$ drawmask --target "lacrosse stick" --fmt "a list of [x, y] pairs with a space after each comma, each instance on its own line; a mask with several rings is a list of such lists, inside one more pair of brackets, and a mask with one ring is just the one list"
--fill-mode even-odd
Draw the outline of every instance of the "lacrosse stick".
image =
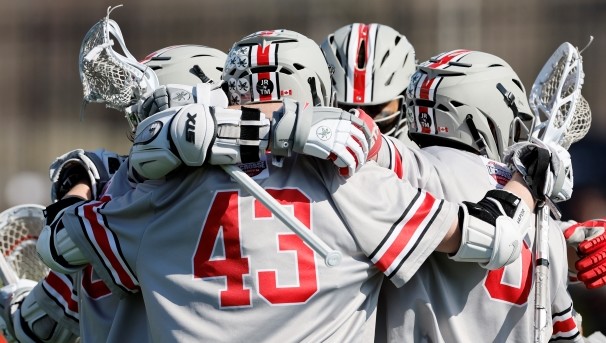
[[[529, 96], [530, 105], [537, 118], [537, 123], [533, 131], [533, 139], [545, 143], [555, 143], [566, 149], [573, 143], [583, 138], [590, 128], [591, 120], [591, 113], [587, 101], [580, 95], [584, 79], [581, 56], [579, 50], [566, 41], [555, 51], [542, 68], [534, 83]], [[547, 342], [548, 309], [549, 304], [548, 283], [549, 260], [548, 223], [551, 207], [554, 211], [554, 215], [559, 220], [559, 212], [547, 197], [545, 201], [540, 201], [537, 206], [537, 220], [535, 238], [535, 273], [534, 342]], [[591, 36], [588, 46], [593, 39]]]
[[39, 258], [36, 251], [36, 243], [40, 232], [45, 224], [44, 207], [39, 205], [27, 204], [12, 207], [0, 213], [0, 278], [5, 286], [9, 284], [15, 283], [21, 278], [33, 280], [40, 280], [45, 277], [49, 270], [46, 266]]
[[[80, 52], [80, 75], [84, 90], [84, 101], [104, 103], [108, 107], [124, 111], [129, 122], [134, 130], [141, 119], [129, 111], [132, 105], [141, 97], [151, 93], [159, 85], [155, 73], [132, 57], [126, 48], [119, 27], [113, 20], [109, 19], [109, 13], [114, 9], [110, 7], [106, 17], [93, 26], [84, 38]], [[323, 258], [327, 266], [334, 266], [339, 264], [341, 260], [341, 253], [331, 249], [316, 235], [295, 217], [284, 209], [282, 205], [246, 174], [235, 166], [222, 166], [223, 170], [252, 195], [261, 202], [289, 228], [308, 244], [316, 252]], [[126, 56], [119, 54], [112, 49], [113, 43], [110, 39], [110, 35], [117, 39]]]
[[[80, 77], [83, 88], [83, 108], [88, 102], [103, 103], [108, 107], [122, 111], [126, 114], [126, 118], [133, 130], [140, 121], [130, 110], [130, 106], [139, 99], [150, 94], [159, 86], [157, 76], [150, 68], [140, 63], [127, 49], [119, 25], [114, 21], [109, 19], [109, 15], [114, 9], [123, 6], [119, 5], [115, 7], [108, 7], [107, 16], [98, 22], [88, 31], [83, 40], [79, 55], [79, 65]], [[113, 39], [117, 40], [123, 53], [121, 54], [113, 49], [114, 43]]]

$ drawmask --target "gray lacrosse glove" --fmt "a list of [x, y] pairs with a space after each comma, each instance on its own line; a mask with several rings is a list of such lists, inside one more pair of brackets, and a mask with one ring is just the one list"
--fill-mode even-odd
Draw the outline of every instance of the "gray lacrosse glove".
[[76, 341], [77, 336], [66, 327], [51, 318], [40, 306], [36, 300], [34, 294], [30, 291], [38, 284], [32, 280], [20, 279], [17, 283], [6, 286], [0, 289], [0, 306], [2, 306], [1, 316], [4, 321], [2, 324], [3, 335], [10, 341], [27, 342], [61, 342], [67, 343]]
[[8, 285], [0, 288], [0, 315], [3, 321], [1, 324], [2, 331], [4, 336], [10, 339], [15, 339], [15, 334], [13, 316], [25, 298], [37, 284], [35, 281], [24, 279], [20, 279], [17, 283]]
[[555, 202], [560, 202], [570, 199], [573, 189], [573, 174], [570, 155], [567, 150], [555, 144], [540, 144], [528, 142], [519, 142], [509, 147], [505, 152], [503, 161], [513, 170], [520, 172], [534, 198], [538, 200], [543, 200], [546, 196]]
[[55, 202], [61, 199], [73, 186], [79, 182], [84, 181], [89, 183], [91, 187], [93, 199], [96, 199], [102, 192], [104, 187], [119, 167], [125, 158], [113, 152], [102, 149], [91, 151], [85, 151], [81, 149], [76, 149], [65, 154], [57, 158], [50, 166], [49, 171], [51, 183], [51, 200]]
[[167, 86], [161, 86], [155, 90], [151, 95], [144, 99], [138, 110], [139, 118], [144, 119], [158, 112], [160, 112], [172, 107], [183, 106], [194, 103], [193, 87], [189, 86], [172, 84]]
[[161, 86], [153, 91], [151, 95], [141, 100], [131, 108], [131, 112], [135, 114], [139, 122], [157, 113], [173, 107], [179, 107], [194, 103], [198, 103], [210, 106], [215, 106], [224, 108], [228, 106], [228, 99], [220, 84], [210, 83], [200, 83], [195, 86], [182, 85], [178, 84], [170, 84]]
[[199, 167], [203, 165], [209, 153], [209, 148], [215, 140], [216, 132], [216, 122], [213, 108], [200, 104], [191, 104], [186, 106], [167, 109], [148, 118], [139, 124], [129, 156], [129, 178], [140, 182], [146, 179], [160, 179], [176, 169], [182, 164]]

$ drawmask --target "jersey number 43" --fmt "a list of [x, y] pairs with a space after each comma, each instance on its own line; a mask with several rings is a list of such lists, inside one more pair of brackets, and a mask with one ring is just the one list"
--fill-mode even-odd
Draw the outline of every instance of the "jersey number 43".
[[[244, 277], [251, 274], [250, 259], [254, 257], [242, 256], [238, 191], [226, 191], [217, 193], [207, 216], [199, 243], [193, 257], [193, 273], [196, 278], [210, 278], [223, 277], [226, 281], [225, 289], [219, 292], [219, 303], [221, 307], [239, 307], [251, 305], [251, 289], [245, 286]], [[296, 257], [292, 269], [297, 271], [298, 284], [294, 286], [279, 286], [277, 282], [277, 270], [267, 270], [257, 271], [254, 279], [260, 296], [272, 304], [289, 304], [304, 303], [318, 291], [317, 270], [313, 250], [302, 241], [296, 234], [287, 232], [278, 235], [277, 248], [280, 252], [294, 253]], [[306, 227], [310, 228], [310, 200], [297, 189], [267, 189], [268, 192], [282, 204], [292, 205], [295, 217], [301, 221]], [[255, 199], [253, 215], [255, 219], [268, 218], [272, 216], [271, 212]], [[224, 256], [221, 260], [212, 256], [214, 244], [221, 237], [223, 241]]]

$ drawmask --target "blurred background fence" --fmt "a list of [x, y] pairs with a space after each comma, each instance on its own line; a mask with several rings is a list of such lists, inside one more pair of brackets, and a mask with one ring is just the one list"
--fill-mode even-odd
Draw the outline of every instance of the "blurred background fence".
[[[599, 95], [606, 86], [606, 72], [601, 64], [606, 58], [606, 2], [602, 0], [520, 0], [498, 1], [464, 0], [250, 0], [128, 0], [110, 16], [119, 23], [130, 51], [139, 58], [168, 45], [195, 43], [212, 46], [227, 51], [234, 41], [251, 32], [266, 29], [288, 28], [302, 33], [319, 42], [329, 33], [344, 25], [354, 22], [377, 22], [391, 26], [406, 36], [415, 47], [418, 61], [425, 60], [439, 52], [457, 48], [476, 49], [496, 54], [510, 63], [529, 89], [542, 65], [559, 44], [566, 40], [579, 47], [584, 47], [591, 35], [595, 36], [594, 44], [583, 53], [586, 76], [583, 92], [593, 111], [593, 125], [587, 138], [572, 147], [577, 186], [572, 199], [564, 209], [568, 218], [579, 220], [606, 216], [605, 165], [603, 157], [606, 145], [606, 96]], [[120, 4], [106, 1], [86, 1], [66, 0], [44, 1], [23, 0], [17, 1], [0, 0], [0, 115], [0, 209], [27, 202], [49, 204], [48, 165], [57, 155], [78, 147], [88, 149], [102, 147], [123, 153], [128, 153], [127, 125], [121, 114], [91, 103], [85, 110], [84, 120], [80, 120], [82, 90], [77, 70], [77, 60], [81, 40], [90, 27], [105, 15], [107, 7]], [[601, 299], [606, 298], [602, 290]]]

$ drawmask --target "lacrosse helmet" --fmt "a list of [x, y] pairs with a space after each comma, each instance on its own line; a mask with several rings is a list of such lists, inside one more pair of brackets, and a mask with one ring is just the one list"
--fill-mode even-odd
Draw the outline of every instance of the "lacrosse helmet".
[[528, 139], [533, 128], [534, 117], [529, 106], [525, 89], [520, 79], [510, 65], [497, 56], [484, 52], [464, 50], [453, 50], [436, 56], [421, 64], [413, 75], [406, 93], [407, 117], [410, 138], [422, 147], [433, 145], [449, 146], [480, 154], [494, 160], [500, 161], [505, 149], [513, 143]]
[[314, 41], [303, 35], [293, 31], [280, 29], [280, 30], [258, 31], [243, 38], [234, 44], [228, 53], [222, 77], [227, 84], [227, 92], [230, 105], [243, 105], [249, 103], [275, 101], [288, 97], [300, 102], [312, 104], [316, 106], [330, 106], [333, 99], [329, 70], [320, 48]]
[[159, 84], [164, 85], [171, 84], [194, 85], [211, 81], [218, 83], [220, 82], [222, 70], [227, 56], [225, 53], [217, 49], [201, 45], [178, 45], [164, 48], [149, 54], [142, 62], [153, 70], [158, 78]]
[[[361, 107], [373, 118], [383, 133], [389, 135], [398, 136], [404, 129], [406, 123], [403, 118], [404, 92], [409, 84], [411, 75], [415, 72], [415, 50], [406, 37], [387, 25], [354, 23], [340, 28], [327, 36], [321, 45], [322, 50], [329, 66], [338, 106], [345, 109], [356, 107]], [[382, 108], [388, 103], [397, 98], [399, 102], [398, 110], [390, 113], [380, 113]]]

